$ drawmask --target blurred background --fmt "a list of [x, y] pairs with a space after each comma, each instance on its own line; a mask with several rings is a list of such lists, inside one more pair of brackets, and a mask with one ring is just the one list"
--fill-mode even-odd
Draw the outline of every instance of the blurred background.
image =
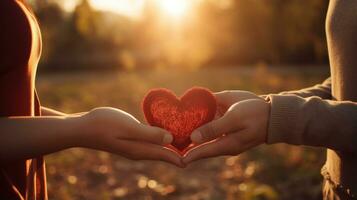
[[[110, 106], [123, 109], [143, 121], [140, 105], [142, 98], [148, 90], [158, 87], [166, 87], [180, 94], [192, 86], [203, 86], [215, 91], [234, 89], [248, 90], [261, 94], [276, 93], [281, 91], [303, 88], [320, 82], [329, 76], [328, 57], [324, 27], [328, 1], [318, 0], [117, 0], [29, 0], [39, 20], [43, 36], [43, 52], [37, 76], [37, 88], [42, 104], [68, 113], [85, 111], [100, 106]], [[46, 157], [50, 198], [55, 200], [108, 199], [210, 199], [277, 200], [321, 199], [321, 179], [319, 172], [325, 158], [324, 149], [281, 145], [259, 147], [235, 157], [222, 157], [197, 162], [183, 170], [164, 163], [147, 161], [137, 162], [103, 152], [81, 149], [71, 149]]]

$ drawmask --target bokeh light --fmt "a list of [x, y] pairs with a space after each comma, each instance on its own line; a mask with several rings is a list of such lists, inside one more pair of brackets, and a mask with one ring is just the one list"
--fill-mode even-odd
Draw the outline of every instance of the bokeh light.
[[182, 18], [188, 11], [189, 9], [189, 7], [192, 3], [192, 1], [184, 0], [157, 0], [157, 2], [160, 8], [163, 12], [163, 13], [176, 19]]

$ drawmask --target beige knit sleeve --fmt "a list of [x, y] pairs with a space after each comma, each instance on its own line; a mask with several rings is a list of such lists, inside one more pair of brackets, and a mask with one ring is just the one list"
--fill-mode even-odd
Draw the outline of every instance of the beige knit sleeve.
[[280, 94], [284, 95], [289, 94], [293, 94], [304, 98], [309, 97], [315, 96], [319, 97], [323, 99], [330, 99], [332, 98], [331, 91], [331, 78], [327, 78], [322, 84], [318, 84], [314, 86], [307, 88], [299, 90], [292, 91], [288, 91], [280, 93]]
[[271, 103], [271, 111], [269, 123], [267, 143], [271, 144], [276, 143], [285, 143], [299, 145], [304, 145], [325, 147], [341, 151], [353, 152], [357, 153], [357, 103], [348, 101], [336, 101], [324, 100], [318, 97], [303, 98], [295, 95], [270, 95], [267, 97]]

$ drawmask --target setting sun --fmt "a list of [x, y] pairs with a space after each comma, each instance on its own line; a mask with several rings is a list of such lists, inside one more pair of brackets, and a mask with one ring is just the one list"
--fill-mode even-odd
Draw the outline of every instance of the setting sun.
[[166, 14], [170, 16], [175, 18], [179, 18], [183, 17], [186, 13], [189, 7], [189, 2], [186, 0], [157, 0], [157, 2], [161, 10]]

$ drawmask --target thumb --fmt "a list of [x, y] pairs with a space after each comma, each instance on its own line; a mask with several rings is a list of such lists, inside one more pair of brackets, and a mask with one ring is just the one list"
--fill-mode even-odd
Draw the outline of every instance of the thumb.
[[132, 135], [132, 139], [144, 141], [156, 144], [163, 145], [169, 144], [172, 143], [173, 139], [173, 137], [171, 133], [161, 128], [140, 124], [140, 125], [136, 133]]
[[231, 121], [229, 116], [228, 115], [224, 115], [224, 116], [218, 119], [204, 125], [195, 130], [191, 135], [191, 139], [194, 143], [199, 144], [207, 142], [215, 139], [221, 136], [226, 133], [229, 133], [231, 129], [233, 123]]

